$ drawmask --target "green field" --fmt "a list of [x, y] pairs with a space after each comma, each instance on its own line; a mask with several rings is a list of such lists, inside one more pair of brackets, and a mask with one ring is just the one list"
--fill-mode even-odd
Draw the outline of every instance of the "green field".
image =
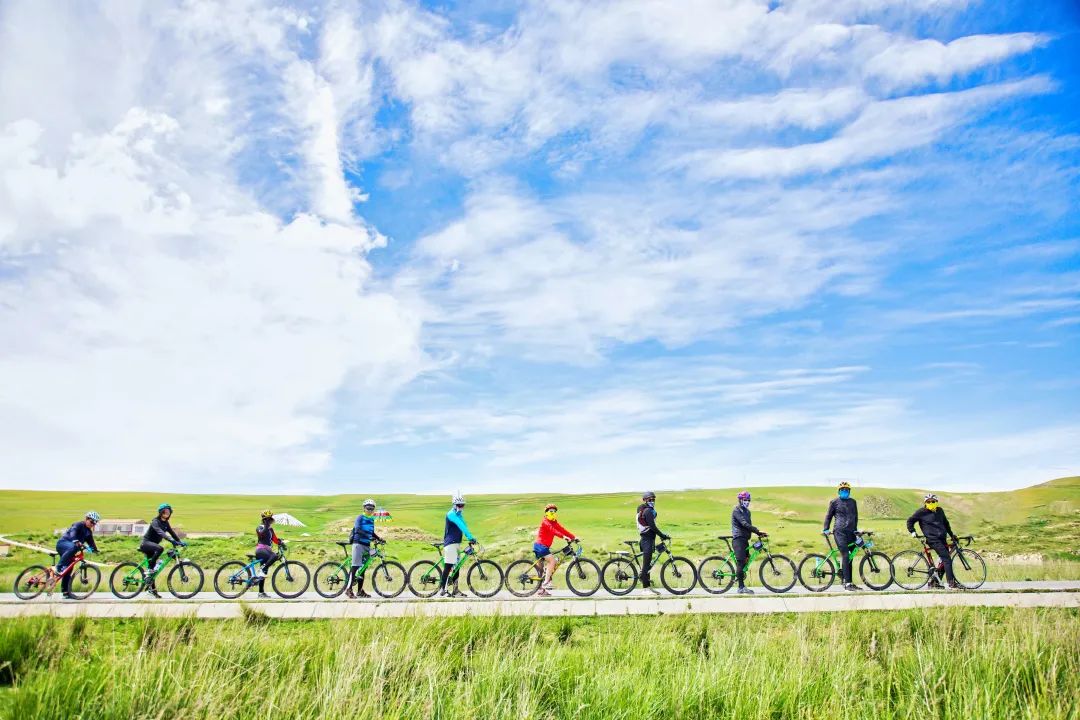
[[[296, 557], [312, 565], [341, 554], [332, 540], [344, 540], [365, 495], [306, 496], [189, 495], [150, 493], [0, 491], [0, 534], [52, 547], [55, 541], [53, 529], [65, 527], [93, 507], [107, 518], [151, 518], [158, 503], [167, 498], [176, 508], [174, 526], [187, 532], [234, 531], [245, 533], [240, 538], [192, 540], [189, 556], [211, 569], [224, 560], [250, 551], [261, 509], [291, 513], [306, 524], [306, 528], [279, 528], [280, 534], [291, 541]], [[942, 493], [942, 502], [957, 532], [977, 536], [976, 547], [990, 559], [991, 579], [1080, 578], [1080, 477], [1069, 477], [1016, 491], [988, 493]], [[527, 555], [545, 503], [554, 500], [560, 504], [560, 521], [585, 539], [587, 551], [597, 557], [636, 536], [633, 516], [638, 500], [636, 493], [572, 495], [470, 495], [465, 518], [496, 561]], [[819, 532], [832, 487], [754, 487], [753, 522], [771, 533], [774, 550], [795, 556], [824, 547]], [[660, 492], [657, 505], [660, 526], [675, 537], [675, 551], [699, 559], [720, 549], [715, 536], [728, 533], [730, 512], [737, 489]], [[386, 495], [370, 492], [395, 518], [382, 529], [393, 542], [389, 552], [407, 564], [434, 551], [425, 543], [440, 539], [448, 496]], [[913, 545], [904, 528], [904, 521], [921, 503], [923, 490], [858, 488], [855, 492], [863, 528], [879, 531], [878, 546], [890, 554]], [[18, 568], [41, 560], [40, 554], [18, 548], [0, 561], [0, 583], [9, 584]], [[137, 557], [137, 538], [106, 538], [102, 543], [104, 561], [117, 561]], [[1036, 553], [1042, 561], [1008, 562], [1011, 557]]]
[[690, 720], [733, 717], [741, 720], [807, 718], [1069, 719], [1080, 713], [1080, 614], [1073, 609], [959, 609], [760, 616], [689, 616], [606, 618], [458, 618], [357, 621], [270, 621], [256, 613], [235, 622], [180, 619], [100, 620], [35, 618], [0, 622], [0, 717], [27, 720], [42, 718], [372, 718], [508, 719], [575, 718]]

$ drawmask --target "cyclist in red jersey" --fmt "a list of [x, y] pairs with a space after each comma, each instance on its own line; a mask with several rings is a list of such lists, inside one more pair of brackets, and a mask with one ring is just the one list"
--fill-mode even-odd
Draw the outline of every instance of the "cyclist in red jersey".
[[539, 527], [533, 549], [535, 555], [538, 560], [543, 558], [545, 565], [545, 579], [538, 594], [544, 596], [549, 595], [552, 588], [552, 578], [557, 558], [552, 554], [550, 549], [555, 537], [559, 537], [572, 541], [579, 539], [556, 520], [558, 508], [555, 504], [549, 504], [545, 507], [544, 518]]

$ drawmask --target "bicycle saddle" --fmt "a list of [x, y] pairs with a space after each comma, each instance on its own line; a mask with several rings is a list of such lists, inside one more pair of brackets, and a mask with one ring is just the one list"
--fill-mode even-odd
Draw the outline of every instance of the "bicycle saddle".
[[347, 547], [351, 545], [353, 543], [347, 542], [338, 541], [334, 543], [336, 544], [343, 547]]
[[249, 559], [247, 560], [252, 560], [256, 559], [256, 555], [254, 554], [248, 554], [245, 556]]
[[431, 545], [437, 549], [441, 549], [444, 545], [445, 544], [441, 542], [437, 542], [435, 543], [431, 543]]

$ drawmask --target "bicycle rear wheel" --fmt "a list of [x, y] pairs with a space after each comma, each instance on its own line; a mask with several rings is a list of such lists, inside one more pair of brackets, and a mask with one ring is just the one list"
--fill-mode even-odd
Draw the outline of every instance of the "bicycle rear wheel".
[[670, 592], [675, 595], [684, 595], [692, 591], [697, 582], [697, 575], [695, 565], [685, 557], [675, 556], [666, 561], [662, 566], [660, 572], [661, 583]]
[[167, 586], [171, 594], [180, 599], [188, 599], [193, 597], [201, 591], [204, 583], [204, 574], [200, 566], [188, 560], [184, 560], [177, 563], [170, 572], [167, 578]]
[[403, 565], [395, 561], [388, 560], [369, 570], [372, 575], [372, 584], [377, 594], [385, 598], [391, 598], [396, 597], [402, 593], [407, 583], [407, 571]]
[[101, 571], [95, 566], [87, 564], [83, 564], [72, 570], [71, 587], [71, 595], [77, 599], [81, 600], [87, 598], [97, 590], [101, 580]]
[[601, 578], [604, 588], [610, 593], [617, 596], [623, 596], [629, 594], [638, 583], [638, 570], [635, 564], [627, 558], [621, 557], [616, 557], [607, 561], [603, 566], [601, 572]]
[[499, 565], [489, 560], [478, 560], [472, 564], [467, 575], [467, 583], [471, 591], [479, 597], [488, 598], [497, 594], [503, 586], [503, 572]]
[[313, 584], [315, 591], [322, 597], [332, 599], [342, 594], [345, 590], [348, 579], [349, 567], [347, 563], [328, 561], [318, 566], [314, 573]]
[[697, 570], [697, 575], [700, 586], [707, 592], [713, 594], [721, 594], [729, 590], [736, 578], [735, 569], [727, 558], [720, 556], [710, 556], [701, 561]]
[[36, 565], [28, 567], [21, 572], [14, 583], [14, 592], [17, 597], [23, 600], [29, 600], [38, 596], [46, 589], [48, 581], [48, 568]]
[[543, 576], [537, 568], [537, 562], [523, 559], [510, 563], [505, 572], [505, 584], [508, 591], [518, 597], [530, 597], [538, 591], [543, 581]]
[[587, 597], [596, 593], [601, 585], [601, 571], [599, 565], [594, 561], [588, 558], [578, 558], [569, 564], [566, 573], [566, 583], [571, 592], [580, 597]]
[[407, 582], [410, 592], [417, 597], [424, 598], [430, 598], [440, 591], [441, 583], [442, 564], [437, 564], [431, 561], [421, 560], [413, 564], [408, 571]]
[[112, 594], [121, 599], [131, 599], [137, 596], [144, 588], [144, 581], [140, 566], [132, 562], [123, 562], [118, 565], [110, 575], [109, 584]]
[[918, 590], [927, 584], [931, 576], [931, 568], [924, 554], [914, 550], [905, 550], [894, 555], [892, 559], [894, 582], [902, 588], [909, 590]]
[[214, 585], [216, 592], [224, 598], [233, 599], [240, 597], [249, 589], [249, 573], [245, 564], [238, 561], [229, 561], [219, 567], [215, 574]]
[[287, 599], [293, 599], [302, 595], [307, 589], [310, 583], [311, 572], [304, 563], [297, 561], [286, 561], [279, 564], [272, 575], [271, 582], [274, 591], [281, 597]]
[[798, 573], [799, 582], [808, 590], [812, 592], [822, 592], [831, 587], [835, 580], [837, 572], [836, 568], [831, 559], [819, 554], [807, 554], [799, 564]]
[[985, 562], [977, 552], [966, 548], [959, 548], [953, 560], [953, 573], [958, 583], [965, 589], [972, 590], [979, 588], [987, 579], [987, 570]]
[[784, 593], [791, 589], [797, 581], [797, 571], [793, 562], [784, 555], [772, 554], [763, 561], [759, 568], [759, 577], [763, 586], [775, 593]]
[[893, 582], [893, 571], [891, 559], [886, 554], [876, 551], [864, 553], [859, 565], [860, 575], [864, 584], [875, 591], [886, 590]]

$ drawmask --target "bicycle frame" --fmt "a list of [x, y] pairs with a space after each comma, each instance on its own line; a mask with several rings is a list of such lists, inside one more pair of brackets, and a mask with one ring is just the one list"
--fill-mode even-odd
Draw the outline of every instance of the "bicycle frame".
[[[248, 587], [265, 578], [256, 578], [255, 573], [255, 568], [263, 563], [257, 558], [247, 564], [243, 569], [239, 570], [231, 576], [230, 580], [238, 580], [241, 573], [246, 573], [247, 577], [244, 581]], [[284, 545], [279, 545], [277, 555], [273, 562], [278, 562], [286, 559], [286, 549]], [[288, 566], [286, 565], [286, 571], [288, 574]]]
[[545, 572], [544, 566], [547, 557], [551, 556], [555, 557], [555, 563], [552, 570], [552, 577], [564, 560], [572, 557], [576, 559], [581, 557], [583, 553], [583, 549], [579, 542], [576, 547], [572, 541], [568, 541], [567, 544], [556, 552], [552, 552], [547, 556], [536, 559], [532, 567], [539, 575], [544, 576]]
[[145, 586], [149, 586], [155, 583], [157, 579], [172, 562], [180, 560], [180, 552], [174, 547], [164, 553], [165, 557], [156, 571], [152, 573], [144, 572], [149, 570], [149, 557], [144, 557], [137, 567], [126, 575], [123, 580], [125, 584], [129, 581], [139, 581], [144, 582]]
[[[377, 558], [384, 560], [391, 559], [382, 552], [381, 547], [384, 543], [376, 541], [372, 543], [371, 548], [364, 562], [356, 571], [357, 576], [364, 574]], [[344, 546], [342, 546], [345, 554], [345, 558], [338, 566], [339, 570], [347, 574], [351, 569], [351, 558], [350, 551]]]
[[[453, 566], [447, 579], [447, 584], [454, 582], [456, 583], [460, 574], [460, 570], [467, 558], [472, 557], [474, 562], [480, 558], [480, 553], [476, 549], [475, 543], [470, 542], [466, 548], [460, 552], [457, 562]], [[426, 579], [432, 572], [439, 571], [441, 574], [441, 568], [446, 565], [441, 548], [438, 551], [438, 560], [428, 572], [424, 574], [422, 579]]]
[[49, 584], [47, 592], [51, 593], [60, 580], [69, 574], [73, 573], [76, 567], [85, 563], [85, 550], [80, 548], [70, 562], [62, 571], [58, 573], [54, 571], [50, 573], [48, 578], [46, 579]]
[[[851, 548], [848, 552], [848, 558], [854, 567], [854, 561], [860, 551], [869, 553], [870, 549], [874, 547], [873, 541], [868, 538], [874, 534], [870, 531], [863, 533], [856, 533], [857, 541], [851, 544]], [[815, 567], [815, 572], [819, 571], [824, 566], [826, 562], [832, 562], [834, 566], [839, 567], [840, 549], [838, 545], [834, 546], [831, 537], [834, 534], [830, 531], [823, 534], [829, 549], [829, 551], [825, 558], [816, 562]], [[862, 538], [863, 542], [859, 543], [857, 538]]]
[[[740, 571], [749, 576], [749, 569], [759, 555], [764, 554], [768, 557], [770, 553], [768, 545], [768, 540], [759, 537], [758, 541], [751, 544], [748, 550], [748, 556], [747, 561]], [[737, 563], [736, 554], [729, 538], [723, 538], [729, 549], [728, 559], [737, 572], [740, 572]]]
[[[938, 565], [941, 559], [936, 559], [931, 547], [927, 544], [925, 536], [919, 536], [923, 546], [923, 553], [926, 558], [930, 568], [931, 581], [937, 580], [939, 582], [943, 579], [939, 576]], [[959, 553], [960, 543], [945, 543], [949, 554], [950, 560], [954, 561], [959, 557], [961, 565], [967, 570], [971, 570], [971, 566], [969, 565], [965, 556]], [[970, 547], [973, 541], [973, 536], [970, 535], [966, 536], [958, 536], [958, 541], [964, 541], [964, 547]]]

